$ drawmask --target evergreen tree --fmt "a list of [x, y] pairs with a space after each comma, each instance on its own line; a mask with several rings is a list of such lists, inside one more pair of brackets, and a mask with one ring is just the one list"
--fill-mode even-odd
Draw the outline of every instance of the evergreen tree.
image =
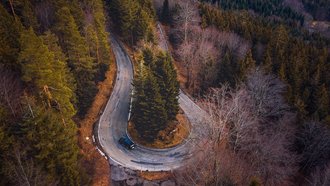
[[137, 1], [125, 0], [112, 0], [110, 6], [110, 10], [112, 19], [117, 27], [118, 25], [119, 32], [124, 39], [132, 44], [136, 41], [134, 39], [135, 23], [139, 9], [139, 5]]
[[[69, 82], [72, 78], [70, 74], [64, 61], [55, 58], [55, 54], [49, 50], [47, 46], [43, 44], [43, 40], [36, 35], [35, 34], [32, 28], [26, 31], [22, 31], [20, 39], [21, 47], [21, 51], [19, 56], [19, 60], [22, 65], [23, 74], [22, 78], [25, 82], [29, 83], [34, 86], [33, 90], [35, 90], [37, 94], [43, 95], [42, 101], [49, 106], [56, 107], [65, 117], [70, 119], [75, 114], [75, 110], [71, 102], [74, 98], [74, 92], [71, 88]], [[54, 49], [59, 48], [54, 43], [49, 43], [55, 45]], [[53, 36], [49, 35], [49, 37], [55, 37]], [[48, 41], [50, 42], [55, 42], [54, 41]], [[56, 51], [59, 53], [61, 51]]]
[[326, 118], [329, 112], [330, 105], [329, 100], [328, 92], [326, 87], [325, 84], [322, 84], [319, 88], [317, 94], [317, 98], [318, 112], [319, 117], [321, 120]]
[[[85, 20], [83, 9], [80, 7], [80, 3], [79, 0], [58, 0], [56, 1], [52, 1], [51, 3], [53, 4], [55, 11], [56, 12], [57, 12], [64, 7], [68, 8], [70, 12], [70, 14], [74, 19], [75, 23], [77, 26], [78, 30], [82, 33], [83, 33], [83, 31]], [[57, 15], [55, 15], [55, 20], [57, 23], [56, 19]]]
[[140, 8], [141, 6], [151, 18], [154, 18], [156, 15], [155, 9], [154, 8], [153, 1], [151, 0], [136, 0], [139, 2]]
[[170, 13], [169, 6], [169, 2], [168, 0], [164, 0], [161, 14], [161, 21], [164, 23], [169, 23], [170, 21]]
[[22, 24], [27, 28], [31, 27], [36, 31], [38, 31], [39, 25], [36, 17], [33, 8], [32, 2], [28, 0], [15, 0], [17, 1], [13, 1], [13, 6], [14, 4], [15, 11], [21, 19]]
[[150, 68], [150, 69], [154, 69], [155, 68], [155, 64], [156, 58], [154, 54], [154, 51], [150, 48], [152, 47], [145, 47], [142, 52], [142, 56], [143, 64], [144, 65]]
[[167, 126], [169, 121], [175, 120], [179, 109], [178, 99], [179, 93], [179, 84], [177, 80], [177, 74], [172, 62], [171, 56], [160, 51], [153, 50], [148, 46], [141, 51], [140, 70], [138, 75], [134, 80], [134, 84], [133, 118], [132, 116], [134, 125], [141, 137], [145, 137], [145, 140], [152, 141], [156, 138], [159, 131], [164, 130]]
[[234, 61], [233, 63], [233, 60], [230, 54], [231, 53], [227, 51], [223, 57], [220, 64], [219, 64], [218, 81], [220, 84], [227, 83], [229, 83], [230, 86], [234, 87], [236, 79], [235, 74], [236, 76], [236, 66]]
[[109, 66], [110, 62], [110, 48], [108, 40], [108, 36], [109, 34], [106, 30], [105, 26], [106, 22], [104, 14], [104, 10], [103, 1], [99, 0], [95, 0], [89, 1], [90, 0], [84, 2], [85, 6], [85, 11], [88, 12], [89, 16], [93, 18], [86, 22], [85, 27], [85, 35], [87, 43], [89, 47], [90, 54], [95, 60], [95, 67], [97, 70], [96, 77], [98, 81], [104, 79], [104, 75]]
[[141, 8], [138, 12], [137, 15], [138, 18], [135, 22], [133, 33], [134, 41], [142, 40], [150, 42], [152, 42], [154, 41], [153, 26], [153, 22], [148, 13]]
[[269, 46], [272, 50], [271, 56], [273, 61], [274, 72], [278, 72], [281, 63], [284, 63], [287, 56], [286, 57], [286, 53], [288, 45], [289, 37], [286, 28], [282, 25], [275, 29], [274, 33], [269, 43]]
[[110, 4], [110, 10], [112, 19], [114, 23], [118, 26], [118, 30], [121, 36], [132, 45], [138, 41], [142, 39], [149, 41], [154, 41], [153, 29], [154, 19], [154, 14], [149, 11], [153, 10], [149, 0], [141, 0], [137, 1], [125, 0], [113, 0]]
[[62, 116], [48, 108], [41, 108], [35, 107], [33, 110], [34, 116], [26, 120], [22, 125], [22, 129], [26, 137], [26, 142], [31, 144], [30, 154], [34, 156], [38, 164], [43, 166], [52, 177], [60, 180], [60, 185], [79, 185], [80, 181], [78, 163], [78, 153], [79, 153], [76, 136], [77, 128], [71, 119], [64, 122]]
[[59, 39], [61, 46], [64, 50], [68, 57], [68, 63], [75, 77], [77, 84], [77, 90], [78, 104], [80, 109], [79, 112], [80, 114], [84, 114], [91, 103], [95, 94], [97, 93], [97, 89], [94, 81], [95, 71], [93, 60], [90, 56], [88, 46], [85, 39], [79, 34], [78, 28], [72, 15], [67, 7], [62, 7], [56, 14], [57, 20], [57, 24], [55, 28], [54, 28]]
[[142, 69], [138, 77], [134, 81], [134, 91], [133, 114], [133, 118], [134, 126], [137, 131], [141, 137], [150, 142], [154, 141], [158, 134], [158, 132], [166, 128], [167, 118], [165, 108], [165, 104], [159, 92], [159, 88], [156, 79], [150, 70], [151, 69]]
[[241, 61], [239, 67], [239, 77], [244, 79], [246, 72], [247, 72], [252, 69], [255, 68], [255, 63], [256, 63], [252, 56], [252, 54], [251, 49], [247, 54], [244, 60]]
[[264, 67], [267, 72], [272, 72], [272, 61], [271, 56], [268, 48], [266, 51], [264, 62]]
[[4, 7], [0, 4], [0, 18], [1, 16], [0, 23], [0, 64], [3, 64], [6, 68], [10, 68], [19, 69], [19, 66], [17, 62], [17, 58], [19, 50], [19, 23], [15, 21], [15, 19], [8, 13]]
[[[71, 119], [75, 114], [75, 110], [71, 101], [75, 95], [68, 82], [71, 78], [66, 65], [63, 60], [63, 56], [56, 42], [56, 37], [48, 32], [42, 39], [35, 34], [32, 28], [22, 31], [20, 39], [21, 51], [19, 56], [19, 60], [22, 64], [23, 74], [22, 79], [27, 83], [32, 84], [35, 95], [39, 95], [36, 100], [38, 106], [34, 106], [33, 116], [28, 118], [22, 127], [28, 141], [32, 146], [31, 152], [40, 164], [54, 177], [59, 176], [62, 185], [79, 185], [79, 175], [77, 163], [78, 153], [78, 149], [76, 135], [76, 125]], [[48, 49], [47, 45], [53, 52]]]
[[157, 74], [159, 87], [160, 87], [160, 93], [165, 103], [165, 109], [167, 113], [168, 118], [169, 122], [171, 120], [175, 120], [177, 114], [179, 110], [179, 105], [178, 101], [179, 93], [179, 83], [177, 80], [177, 75], [172, 62], [171, 57], [169, 54], [165, 54], [161, 52], [157, 57], [155, 73]]
[[72, 118], [75, 115], [76, 111], [73, 105], [77, 100], [75, 95], [76, 89], [76, 85], [75, 80], [73, 75], [70, 71], [66, 63], [66, 57], [58, 43], [58, 39], [55, 34], [48, 31], [43, 35], [41, 37], [45, 46], [46, 44], [50, 52], [54, 54], [54, 60], [52, 63], [52, 71], [57, 73], [52, 73], [49, 77], [53, 79], [49, 89], [52, 99], [53, 107], [60, 111], [64, 114], [66, 114], [68, 119]]

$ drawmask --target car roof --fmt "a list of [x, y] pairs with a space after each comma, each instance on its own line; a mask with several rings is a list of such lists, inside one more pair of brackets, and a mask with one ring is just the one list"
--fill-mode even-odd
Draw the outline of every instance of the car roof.
[[134, 145], [134, 143], [126, 136], [124, 137], [123, 138], [125, 143], [127, 143], [129, 145]]
[[129, 145], [133, 145], [134, 143], [130, 140], [127, 138], [126, 137], [125, 142], [129, 144]]

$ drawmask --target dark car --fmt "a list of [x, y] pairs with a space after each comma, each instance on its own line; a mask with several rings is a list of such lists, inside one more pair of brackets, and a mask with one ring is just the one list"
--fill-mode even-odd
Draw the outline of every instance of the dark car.
[[135, 148], [135, 144], [127, 137], [125, 136], [126, 137], [121, 137], [119, 140], [119, 144], [120, 144], [126, 148], [130, 150], [131, 150]]

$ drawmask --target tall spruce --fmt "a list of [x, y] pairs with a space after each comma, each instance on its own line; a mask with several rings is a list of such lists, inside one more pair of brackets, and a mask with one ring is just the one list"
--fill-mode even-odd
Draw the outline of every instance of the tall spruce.
[[64, 50], [68, 57], [68, 63], [75, 77], [77, 85], [77, 92], [79, 111], [80, 114], [84, 114], [87, 110], [91, 103], [97, 91], [96, 85], [94, 81], [95, 74], [95, 70], [93, 62], [93, 59], [90, 55], [88, 46], [86, 41], [84, 37], [82, 37], [80, 33], [73, 17], [68, 7], [62, 7], [56, 14], [57, 19], [57, 23], [54, 28], [59, 39], [61, 46]]
[[31, 153], [40, 165], [41, 164], [54, 178], [58, 175], [62, 185], [79, 185], [78, 158], [78, 149], [76, 135], [76, 125], [71, 119], [76, 112], [71, 101], [74, 95], [69, 83], [70, 76], [65, 63], [61, 59], [60, 51], [53, 52], [48, 49], [44, 42], [49, 44], [52, 51], [59, 47], [55, 44], [56, 40], [53, 35], [46, 35], [44, 40], [37, 36], [31, 28], [25, 31], [22, 31], [20, 39], [21, 51], [19, 56], [19, 60], [22, 66], [23, 72], [22, 79], [28, 84], [32, 91], [35, 91], [36, 96], [34, 105], [31, 109], [32, 115], [26, 119], [22, 127], [28, 143], [32, 145]]
[[137, 1], [125, 0], [112, 0], [110, 5], [110, 9], [111, 17], [113, 21], [118, 27], [117, 27], [119, 32], [123, 38], [127, 41], [132, 44], [135, 42], [134, 39], [135, 21], [137, 16], [139, 5]]
[[167, 113], [168, 119], [169, 120], [175, 120], [177, 114], [179, 110], [178, 95], [179, 97], [179, 83], [177, 80], [177, 74], [172, 62], [171, 56], [167, 53], [166, 54], [161, 52], [157, 55], [157, 58], [155, 66], [155, 73], [157, 74], [159, 87], [160, 87], [160, 93], [165, 103], [165, 109]]
[[133, 118], [134, 126], [137, 131], [141, 137], [150, 142], [154, 141], [157, 138], [158, 132], [166, 128], [167, 117], [165, 109], [165, 104], [159, 92], [159, 88], [157, 83], [157, 79], [156, 79], [151, 71], [145, 67], [142, 67], [142, 69], [138, 76], [134, 81], [134, 87], [135, 87], [134, 91], [133, 112]]
[[18, 21], [16, 22], [14, 18], [8, 13], [4, 7], [0, 4], [0, 18], [1, 16], [0, 23], [0, 64], [3, 64], [6, 68], [15, 69], [19, 69], [20, 67], [17, 61], [17, 58], [19, 50], [19, 30], [20, 26]]
[[165, 129], [168, 125], [170, 121], [175, 120], [179, 109], [178, 99], [179, 93], [179, 84], [177, 80], [177, 74], [172, 62], [171, 56], [169, 54], [153, 49], [149, 46], [144, 48], [141, 53], [140, 68], [139, 74], [137, 76], [134, 81], [133, 120], [134, 125], [141, 137], [151, 136], [144, 138], [149, 141], [153, 141], [157, 136], [158, 132]]
[[170, 13], [169, 6], [169, 2], [168, 0], [164, 0], [162, 9], [161, 14], [161, 21], [164, 23], [168, 24], [170, 21]]
[[104, 12], [104, 8], [103, 1], [99, 0], [94, 0], [90, 1], [85, 0], [84, 3], [84, 9], [87, 15], [85, 15], [91, 18], [86, 20], [85, 29], [85, 37], [90, 50], [90, 54], [94, 59], [95, 63], [95, 67], [97, 70], [96, 76], [97, 80], [103, 80], [105, 72], [108, 68], [110, 63], [110, 46], [108, 40], [109, 33], [106, 30], [106, 22]]
[[119, 33], [129, 44], [134, 45], [138, 41], [142, 39], [149, 41], [154, 41], [153, 31], [154, 19], [154, 11], [150, 1], [148, 0], [130, 1], [132, 0], [112, 0], [110, 4], [110, 14], [113, 21], [117, 27]]
[[244, 79], [245, 76], [247, 74], [245, 73], [252, 69], [255, 68], [256, 63], [254, 59], [253, 58], [251, 50], [246, 54], [246, 55], [245, 59], [240, 61], [239, 68], [239, 77], [242, 79]]

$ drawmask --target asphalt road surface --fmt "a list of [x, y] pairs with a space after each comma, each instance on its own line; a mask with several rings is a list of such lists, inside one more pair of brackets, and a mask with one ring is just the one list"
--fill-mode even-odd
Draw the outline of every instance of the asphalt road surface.
[[111, 96], [107, 103], [106, 107], [101, 115], [97, 129], [97, 137], [103, 151], [110, 160], [110, 163], [117, 164], [134, 170], [163, 171], [167, 171], [175, 169], [185, 164], [186, 160], [192, 157], [194, 152], [194, 147], [197, 131], [201, 131], [200, 123], [202, 123], [205, 112], [198, 107], [192, 100], [181, 91], [179, 99], [180, 106], [187, 116], [192, 125], [192, 129], [188, 138], [181, 144], [172, 148], [164, 150], [156, 150], [144, 148], [138, 146], [132, 150], [128, 150], [120, 145], [117, 141], [126, 134], [130, 103], [130, 94], [132, 89], [133, 69], [130, 59], [124, 49], [114, 37], [111, 38], [112, 49], [115, 55], [117, 67], [117, 79]]

